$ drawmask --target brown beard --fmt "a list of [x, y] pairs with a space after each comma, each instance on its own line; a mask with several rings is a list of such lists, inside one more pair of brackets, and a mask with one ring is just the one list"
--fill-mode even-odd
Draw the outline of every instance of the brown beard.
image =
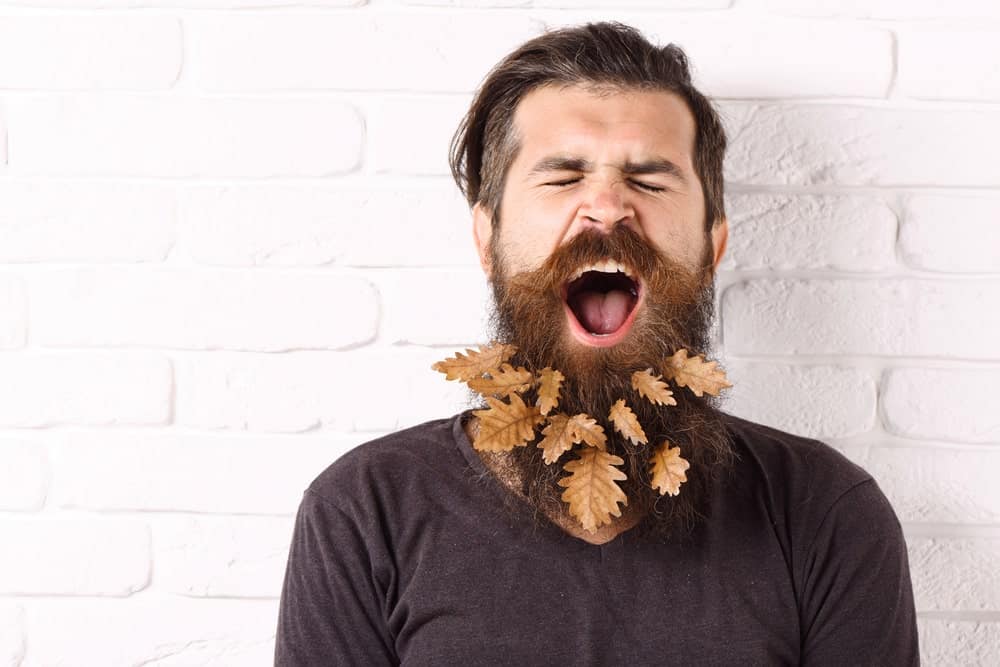
[[[733, 462], [731, 441], [714, 396], [696, 397], [688, 389], [674, 388], [675, 406], [659, 406], [639, 397], [631, 387], [631, 373], [651, 367], [658, 374], [664, 360], [679, 349], [686, 348], [691, 356], [707, 353], [714, 310], [714, 285], [709, 242], [697, 272], [653, 250], [636, 232], [620, 224], [608, 234], [588, 229], [554, 252], [538, 270], [506, 276], [505, 261], [497, 243], [490, 246], [494, 270], [492, 327], [495, 340], [516, 345], [518, 351], [510, 363], [536, 373], [547, 366], [559, 370], [566, 377], [557, 411], [569, 415], [585, 413], [605, 422], [613, 402], [625, 397], [645, 431], [649, 444], [634, 445], [606, 425], [608, 451], [625, 459], [622, 489], [628, 498], [627, 514], [641, 519], [634, 531], [640, 537], [662, 539], [688, 535], [710, 512], [711, 489], [722, 472]], [[631, 267], [643, 283], [644, 302], [623, 342], [608, 348], [587, 347], [571, 338], [566, 321], [563, 287], [578, 267], [609, 259]], [[544, 464], [541, 450], [533, 442], [500, 456], [508, 477], [517, 481], [522, 499], [507, 498], [507, 509], [515, 514], [523, 509], [523, 498], [533, 507], [536, 526], [541, 524], [546, 516], [560, 523], [573, 522], [561, 497], [564, 489], [556, 483], [564, 471], [560, 464]], [[691, 466], [678, 496], [661, 496], [651, 485], [649, 463], [653, 448], [666, 440], [678, 447]], [[536, 399], [532, 389], [523, 394], [529, 405]]]

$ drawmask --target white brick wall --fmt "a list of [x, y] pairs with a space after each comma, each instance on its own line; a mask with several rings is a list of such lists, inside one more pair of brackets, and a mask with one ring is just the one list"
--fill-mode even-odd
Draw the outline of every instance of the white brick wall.
[[[993, 665], [1000, 654], [1000, 424], [996, 388], [1000, 378], [1000, 2], [980, 0], [296, 0], [0, 0], [0, 532], [0, 665], [268, 664], [292, 517], [306, 483], [343, 452], [386, 431], [455, 412], [468, 400], [460, 385], [443, 382], [428, 366], [457, 347], [482, 341], [487, 290], [472, 248], [467, 207], [448, 178], [447, 145], [477, 83], [499, 56], [546, 27], [617, 18], [688, 50], [698, 84], [717, 98], [732, 141], [726, 166], [731, 236], [719, 279], [719, 355], [735, 383], [727, 407], [736, 414], [827, 441], [867, 467], [892, 501], [908, 536], [925, 665]], [[374, 399], [387, 377], [406, 404]]]

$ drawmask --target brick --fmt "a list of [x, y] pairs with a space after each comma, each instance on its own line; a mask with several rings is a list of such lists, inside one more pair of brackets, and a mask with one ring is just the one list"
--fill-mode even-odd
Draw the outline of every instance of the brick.
[[25, 651], [23, 609], [18, 605], [5, 602], [0, 602], [0, 647], [0, 664], [7, 666], [16, 667], [22, 664]]
[[975, 195], [958, 196], [954, 195], [914, 194], [904, 199], [899, 241], [901, 258], [910, 266], [920, 269], [949, 272], [1000, 272], [1000, 197]]
[[983, 309], [982, 304], [1000, 302], [1000, 281], [939, 281], [908, 279], [838, 280], [747, 280], [729, 287], [722, 296], [722, 318], [727, 354], [881, 354], [996, 359], [1000, 353], [996, 341], [1000, 326], [1000, 313]]
[[[882, 28], [856, 24], [758, 16], [748, 21], [745, 14], [711, 13], [701, 17], [696, 13], [679, 15], [669, 12], [638, 12], [628, 15], [616, 14], [615, 19], [639, 27], [650, 40], [662, 44], [673, 43], [681, 46], [689, 58], [695, 85], [709, 96], [727, 98], [861, 97], [880, 98], [887, 96], [893, 75], [893, 41], [890, 32]], [[607, 13], [545, 15], [549, 27], [576, 25], [585, 20], [607, 20]]]
[[1000, 570], [995, 566], [1000, 560], [1000, 539], [991, 538], [908, 538], [909, 561], [917, 611], [994, 611], [1000, 608]]
[[293, 528], [293, 518], [247, 517], [164, 517], [154, 523], [155, 566], [158, 586], [162, 586], [172, 593], [198, 597], [279, 597]]
[[995, 28], [979, 27], [968, 29], [949, 29], [906, 26], [898, 30], [898, 81], [896, 89], [899, 95], [920, 99], [949, 100], [999, 101], [1000, 95], [1000, 46], [997, 42]]
[[754, 105], [731, 102], [720, 107], [731, 142], [727, 155], [725, 174], [729, 184], [862, 186], [866, 185], [947, 186], [1000, 186], [1000, 163], [991, 157], [1000, 151], [1000, 134], [994, 130], [1000, 122], [1000, 112], [989, 109], [896, 109], [824, 104], [808, 105]]
[[882, 388], [881, 409], [885, 426], [890, 432], [906, 437], [936, 439], [960, 442], [1000, 442], [1000, 414], [996, 409], [996, 388], [1000, 382], [1000, 372], [993, 369], [941, 369], [897, 368], [887, 372]]
[[825, 366], [776, 365], [739, 362], [724, 363], [727, 375], [734, 386], [723, 391], [725, 410], [741, 417], [804, 436], [818, 439], [843, 438], [867, 432], [875, 425], [876, 392], [875, 382], [865, 373], [856, 369]]
[[0, 312], [4, 316], [0, 320], [0, 350], [21, 348], [26, 344], [27, 330], [27, 311], [26, 290], [23, 279], [18, 275], [11, 273], [0, 273]]
[[0, 354], [0, 426], [26, 428], [69, 424], [86, 425], [162, 425], [170, 420], [172, 374], [170, 364], [165, 359], [147, 354], [126, 352], [106, 352], [84, 353], [75, 351], [71, 353], [32, 352]]
[[214, 513], [294, 515], [304, 489], [328, 465], [365, 437], [325, 436], [320, 437], [230, 436], [139, 431], [128, 433], [117, 431], [73, 432], [52, 447], [52, 504], [57, 507], [102, 510], [177, 511]]
[[161, 595], [145, 595], [139, 598], [124, 600], [41, 600], [32, 602], [25, 613], [28, 632], [26, 665], [260, 665], [273, 663], [273, 636], [277, 621], [277, 600], [193, 600]]
[[763, 193], [729, 194], [726, 204], [730, 230], [726, 250], [719, 270], [763, 270], [824, 269], [851, 271], [883, 271], [895, 267], [896, 216], [886, 202], [875, 197], [823, 195], [791, 195]]
[[214, 352], [209, 355], [194, 355], [177, 361], [177, 423], [197, 428], [281, 432], [294, 432], [320, 428], [344, 431], [388, 431], [453, 414], [467, 405], [469, 393], [461, 383], [447, 381], [429, 367], [436, 361], [452, 355], [453, 349], [429, 349], [402, 346], [398, 347], [368, 347], [347, 352], [301, 352], [278, 355], [242, 355]]
[[487, 8], [490, 7], [527, 7], [533, 5], [533, 0], [394, 0], [395, 3], [400, 5], [423, 6], [448, 7]]
[[46, 455], [40, 443], [0, 436], [0, 510], [40, 510], [45, 501], [50, 474]]
[[[471, 97], [465, 96], [408, 97], [389, 97], [371, 111], [369, 118], [370, 155], [375, 172], [381, 174], [427, 175], [449, 175], [448, 150], [451, 140], [471, 102]], [[414, 127], [420, 127], [420, 132], [413, 132]]]
[[874, 447], [870, 450], [865, 467], [876, 479], [895, 509], [901, 521], [962, 524], [1000, 524], [1000, 487], [995, 483], [1000, 476], [1000, 450], [992, 451], [975, 448], [929, 447]]
[[140, 270], [101, 268], [49, 271], [31, 278], [31, 329], [34, 339], [46, 345], [142, 345], [192, 349], [227, 349], [277, 351], [298, 348], [338, 348], [361, 344], [374, 338], [378, 322], [377, 294], [369, 282], [358, 276], [308, 272], [272, 271], [248, 272], [154, 268]]
[[968, 667], [974, 665], [988, 666], [995, 663], [996, 656], [1000, 654], [1000, 622], [988, 621], [918, 617], [918, 623], [921, 664], [943, 667]]
[[952, 2], [943, 3], [938, 0], [740, 0], [740, 7], [750, 10], [766, 10], [797, 15], [886, 19], [927, 19], [952, 17], [962, 19], [1000, 17], [1000, 7], [992, 0], [956, 0]]
[[8, 15], [0, 17], [0, 89], [115, 89], [150, 90], [171, 88], [180, 73], [183, 58], [181, 24], [177, 18], [168, 16], [115, 15], [33, 16]]
[[[227, 9], [266, 8], [276, 7], [285, 8], [290, 5], [289, 0], [4, 0], [4, 5], [79, 9], [84, 8], [104, 9], [109, 8], [130, 8], [134, 7], [206, 9], [210, 8]], [[294, 6], [323, 7], [360, 7], [368, 4], [368, 0], [295, 0]]]
[[[541, 24], [520, 13], [433, 13], [389, 12], [344, 14], [278, 13], [199, 15], [187, 21], [192, 52], [189, 59], [192, 82], [197, 88], [213, 90], [307, 89], [437, 91], [472, 91], [488, 70], [512, 48], [541, 31]], [[353, 63], [345, 67], [331, 67], [331, 63]]]
[[157, 177], [238, 177], [325, 176], [351, 172], [360, 164], [364, 130], [358, 111], [340, 101], [324, 98], [218, 98], [187, 95], [135, 95], [110, 93], [98, 95], [8, 97], [6, 103], [11, 150], [10, 169], [19, 173], [57, 175]]
[[161, 261], [166, 258], [174, 241], [175, 201], [170, 188], [158, 186], [98, 183], [77, 183], [8, 181], [0, 183], [0, 228], [4, 241], [0, 246], [0, 262], [80, 261], [85, 262], [124, 262]]
[[274, 184], [224, 187], [207, 186], [188, 189], [182, 195], [180, 211], [181, 241], [175, 252], [186, 252], [196, 263], [237, 266], [324, 265], [379, 267], [402, 266], [450, 266], [479, 267], [471, 232], [471, 216], [468, 206], [452, 182], [442, 180], [431, 185], [386, 185], [340, 188]]
[[461, 345], [488, 339], [487, 304], [491, 303], [490, 290], [482, 270], [478, 268], [460, 271], [408, 270], [386, 270], [369, 274], [377, 286], [382, 297], [383, 319], [383, 340], [393, 344], [410, 343], [420, 345]]
[[[667, 9], [727, 9], [733, 4], [733, 0], [623, 0], [622, 2], [613, 4], [615, 8], [644, 8]], [[542, 8], [595, 8], [606, 9], [610, 5], [606, 0], [534, 0], [533, 5]]]
[[151, 572], [150, 536], [148, 526], [138, 521], [115, 519], [75, 519], [2, 519], [0, 523], [8, 547], [0, 551], [0, 593], [19, 594], [125, 596], [147, 587]]

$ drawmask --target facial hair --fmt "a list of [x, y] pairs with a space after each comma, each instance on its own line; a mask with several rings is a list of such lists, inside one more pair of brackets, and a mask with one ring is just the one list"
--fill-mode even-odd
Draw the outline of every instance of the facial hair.
[[[649, 368], [659, 375], [663, 361], [680, 348], [688, 349], [689, 356], [707, 355], [714, 312], [714, 285], [711, 260], [711, 246], [708, 242], [698, 270], [693, 271], [680, 262], [657, 252], [631, 228], [618, 224], [610, 233], [587, 229], [556, 250], [539, 269], [507, 276], [506, 263], [495, 233], [490, 248], [493, 269], [491, 329], [495, 340], [518, 347], [511, 364], [523, 366], [535, 374], [547, 366], [560, 371], [565, 377], [557, 411], [569, 415], [585, 413], [605, 423], [608, 451], [624, 459], [622, 488], [628, 499], [627, 510], [642, 518], [633, 530], [639, 538], [663, 540], [691, 535], [699, 523], [711, 514], [711, 490], [733, 459], [732, 445], [715, 397], [696, 397], [688, 388], [671, 387], [677, 405], [658, 406], [639, 396], [631, 386], [631, 373]], [[576, 270], [584, 266], [610, 259], [628, 267], [642, 283], [643, 296], [631, 328], [621, 342], [611, 347], [588, 347], [572, 338], [567, 325], [563, 288]], [[561, 497], [564, 489], [556, 483], [563, 476], [567, 453], [554, 464], [546, 464], [535, 442], [508, 452], [502, 457], [509, 476], [518, 481], [520, 498], [507, 497], [506, 509], [513, 513], [523, 512], [523, 499], [534, 509], [533, 518], [538, 526], [548, 517], [575, 523]], [[691, 464], [678, 496], [661, 496], [651, 485], [650, 462], [653, 449], [665, 440], [681, 448], [681, 454]], [[613, 403], [624, 397], [647, 434], [648, 444], [634, 445], [611, 428], [605, 420]], [[524, 393], [527, 404], [535, 403], [534, 389]]]

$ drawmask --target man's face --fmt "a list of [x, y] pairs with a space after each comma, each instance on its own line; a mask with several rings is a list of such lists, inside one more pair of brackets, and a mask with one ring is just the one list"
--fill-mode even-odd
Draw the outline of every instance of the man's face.
[[[713, 274], [725, 248], [727, 223], [715, 225], [710, 235], [705, 233], [703, 188], [693, 166], [696, 122], [683, 99], [671, 92], [628, 90], [595, 91], [581, 86], [543, 86], [528, 93], [515, 110], [514, 125], [520, 149], [508, 172], [500, 208], [502, 222], [497, 230], [488, 212], [478, 205], [474, 210], [475, 234], [484, 270], [491, 279], [538, 269], [551, 254], [584, 231], [608, 233], [621, 224], [638, 234], [651, 248], [697, 275]], [[608, 347], [623, 342], [644, 305], [647, 287], [640, 276], [630, 275], [634, 282], [606, 282], [599, 276], [599, 284], [568, 285], [567, 306], [564, 310], [567, 344], [585, 347]], [[495, 266], [495, 254], [503, 258], [505, 266]], [[602, 267], [613, 273], [615, 267]]]

